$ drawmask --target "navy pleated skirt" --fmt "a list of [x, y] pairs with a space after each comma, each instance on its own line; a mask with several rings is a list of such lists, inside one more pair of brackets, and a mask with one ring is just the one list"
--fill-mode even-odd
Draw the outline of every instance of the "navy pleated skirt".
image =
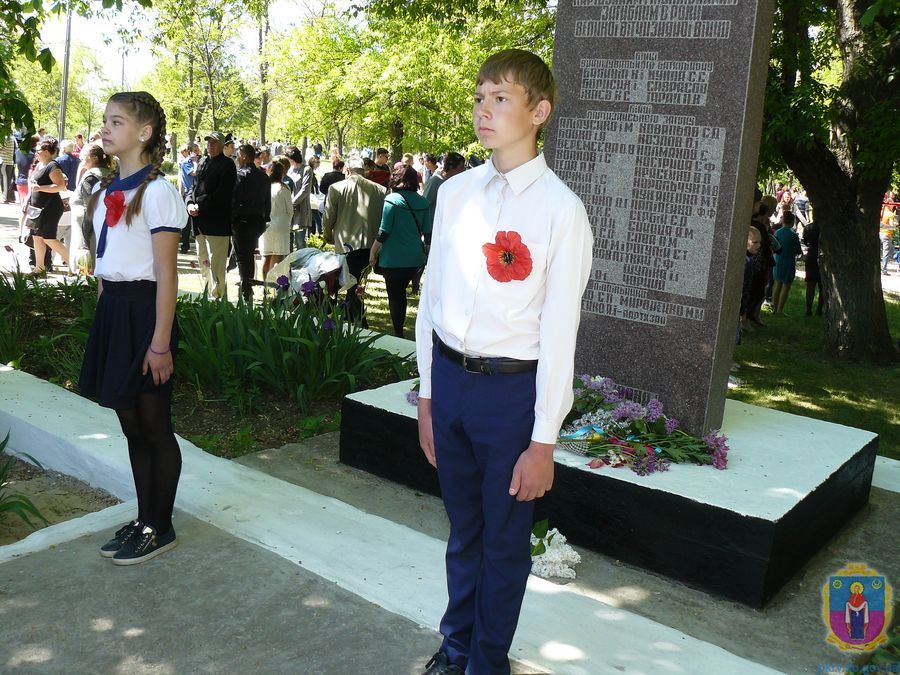
[[[143, 360], [150, 345], [155, 328], [156, 314], [156, 282], [148, 281], [113, 282], [104, 280], [94, 320], [90, 331], [79, 381], [81, 395], [96, 399], [101, 406], [121, 410], [136, 408], [138, 394], [171, 395], [172, 379], [160, 386], [154, 385], [152, 372], [142, 373]], [[173, 321], [170, 348], [174, 358], [178, 343], [178, 322]]]

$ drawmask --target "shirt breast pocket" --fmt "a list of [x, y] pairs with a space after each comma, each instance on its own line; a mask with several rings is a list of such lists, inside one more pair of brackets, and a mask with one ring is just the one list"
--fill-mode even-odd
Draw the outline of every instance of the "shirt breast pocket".
[[[548, 250], [546, 246], [522, 240], [521, 245], [525, 249], [514, 247], [508, 252], [512, 254], [511, 259], [501, 260], [501, 267], [508, 260], [509, 264], [502, 267], [499, 276], [492, 273], [491, 267], [497, 268], [489, 263], [488, 272], [496, 282], [495, 286], [496, 292], [505, 296], [510, 319], [514, 319], [522, 314], [530, 314], [534, 309], [536, 302], [540, 303], [543, 299]], [[509, 281], [502, 281], [504, 277], [509, 277]]]

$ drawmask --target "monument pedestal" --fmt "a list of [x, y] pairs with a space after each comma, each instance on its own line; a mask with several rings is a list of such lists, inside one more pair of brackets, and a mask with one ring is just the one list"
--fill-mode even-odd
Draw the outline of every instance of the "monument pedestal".
[[[700, 589], [760, 608], [868, 501], [876, 455], [877, 434], [728, 400], [722, 428], [730, 443], [729, 468], [721, 472], [709, 466], [675, 465], [667, 472], [641, 477], [626, 469], [588, 469], [587, 458], [557, 449], [554, 489], [537, 504], [538, 518], [547, 517], [572, 543], [674, 578]], [[404, 399], [412, 383], [404, 382], [346, 396], [342, 406], [340, 461], [430, 494], [439, 495], [438, 479], [419, 448], [415, 408]]]

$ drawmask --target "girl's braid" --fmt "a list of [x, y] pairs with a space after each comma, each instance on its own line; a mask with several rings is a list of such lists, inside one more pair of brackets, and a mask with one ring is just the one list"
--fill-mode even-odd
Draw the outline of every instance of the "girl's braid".
[[166, 127], [166, 116], [162, 107], [154, 97], [145, 92], [133, 92], [134, 99], [146, 108], [152, 111], [156, 122], [154, 135], [149, 139], [145, 150], [151, 159], [152, 168], [137, 190], [126, 210], [126, 224], [130, 225], [134, 217], [140, 214], [143, 195], [147, 185], [161, 175], [161, 165], [165, 156], [166, 143], [165, 139]]

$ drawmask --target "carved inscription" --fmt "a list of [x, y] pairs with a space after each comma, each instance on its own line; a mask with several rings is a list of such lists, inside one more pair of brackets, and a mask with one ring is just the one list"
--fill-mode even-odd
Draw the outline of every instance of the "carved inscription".
[[651, 38], [682, 39], [729, 39], [731, 32], [731, 20], [709, 18], [706, 11], [709, 7], [738, 5], [738, 0], [573, 0], [573, 7], [594, 8], [589, 19], [576, 20], [574, 36], [578, 38], [630, 38], [634, 39]]
[[659, 60], [657, 52], [636, 52], [633, 59], [599, 59], [589, 58], [581, 59], [582, 76], [580, 100], [695, 106], [706, 106], [708, 88], [714, 65], [711, 61], [687, 61]]
[[583, 311], [649, 324], [665, 325], [669, 316], [701, 321], [705, 318], [703, 308], [658, 297], [667, 294], [702, 300], [706, 298], [725, 138], [724, 128], [698, 125], [692, 116], [654, 114], [650, 105], [631, 105], [627, 112], [589, 111], [586, 117], [559, 119], [555, 171], [584, 201], [594, 232], [593, 269], [583, 301]]

